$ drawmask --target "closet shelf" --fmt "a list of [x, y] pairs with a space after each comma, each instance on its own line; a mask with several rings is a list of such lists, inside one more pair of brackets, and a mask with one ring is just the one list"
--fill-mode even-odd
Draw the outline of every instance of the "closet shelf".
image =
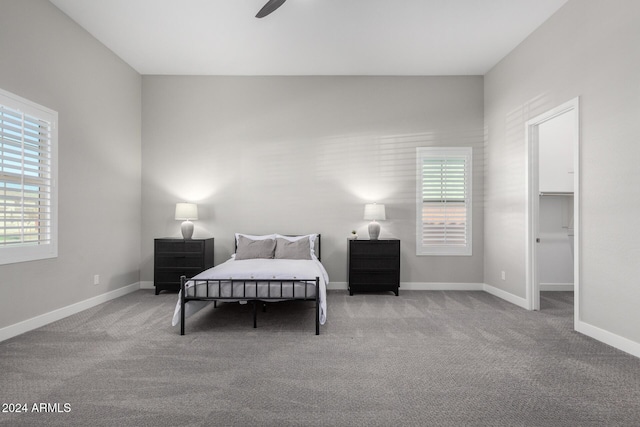
[[539, 195], [542, 196], [572, 196], [575, 194], [572, 192], [540, 192]]

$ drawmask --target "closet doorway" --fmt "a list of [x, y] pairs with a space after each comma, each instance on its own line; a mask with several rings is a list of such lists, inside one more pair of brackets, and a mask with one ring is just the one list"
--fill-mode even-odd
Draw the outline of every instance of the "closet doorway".
[[580, 255], [579, 246], [580, 229], [579, 154], [579, 98], [575, 98], [526, 122], [527, 178], [526, 289], [527, 308], [531, 310], [540, 310], [540, 290], [574, 290], [574, 319], [578, 319]]

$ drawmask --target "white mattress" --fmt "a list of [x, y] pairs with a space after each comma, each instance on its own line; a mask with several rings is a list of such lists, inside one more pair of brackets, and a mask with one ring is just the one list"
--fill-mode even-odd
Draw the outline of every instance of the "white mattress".
[[[291, 298], [292, 294], [297, 298], [305, 297], [305, 286], [308, 298], [315, 298], [315, 283], [307, 285], [306, 282], [297, 282], [292, 286], [286, 283], [281, 287], [278, 280], [314, 279], [319, 276], [319, 320], [321, 325], [326, 322], [326, 285], [329, 281], [327, 272], [321, 263], [317, 260], [259, 259], [237, 260], [232, 258], [223, 263], [194, 276], [192, 281], [186, 283], [187, 296], [207, 296], [207, 286], [204, 282], [193, 286], [199, 280], [209, 279], [222, 280], [219, 286], [217, 282], [209, 282], [209, 297], [217, 297], [232, 298], [237, 296], [239, 300], [246, 298], [256, 298], [256, 291], [258, 299], [270, 297], [270, 301], [281, 296], [285, 299]], [[212, 301], [188, 301], [185, 306], [185, 317], [189, 317], [210, 303]], [[172, 321], [173, 326], [179, 324], [181, 307], [179, 294]], [[245, 287], [242, 283], [234, 282], [232, 287], [230, 282], [223, 282], [229, 279], [239, 279], [248, 281]], [[251, 279], [258, 280], [275, 280], [271, 283], [255, 282], [251, 283]]]

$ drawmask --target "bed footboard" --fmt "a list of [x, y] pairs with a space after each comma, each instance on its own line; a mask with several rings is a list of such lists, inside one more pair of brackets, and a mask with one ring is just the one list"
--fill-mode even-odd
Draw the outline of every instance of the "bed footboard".
[[[320, 326], [319, 316], [320, 312], [320, 303], [319, 276], [312, 279], [279, 280], [263, 279], [207, 279], [199, 280], [187, 279], [186, 276], [181, 276], [180, 295], [180, 334], [185, 336], [185, 307], [187, 302], [192, 301], [245, 301], [253, 301], [253, 327], [257, 329], [257, 305], [259, 301], [315, 301], [315, 334], [319, 336]], [[188, 295], [188, 289], [193, 289], [193, 295]], [[190, 281], [192, 285], [186, 287]]]

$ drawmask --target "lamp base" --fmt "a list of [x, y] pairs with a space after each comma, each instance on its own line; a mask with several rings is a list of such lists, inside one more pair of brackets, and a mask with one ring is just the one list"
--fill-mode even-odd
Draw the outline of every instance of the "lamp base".
[[187, 240], [191, 239], [193, 234], [194, 229], [194, 225], [191, 221], [187, 220], [182, 223], [181, 227], [181, 231], [184, 239]]
[[371, 240], [378, 240], [381, 228], [379, 223], [378, 223], [374, 220], [369, 224], [368, 228], [369, 236]]

